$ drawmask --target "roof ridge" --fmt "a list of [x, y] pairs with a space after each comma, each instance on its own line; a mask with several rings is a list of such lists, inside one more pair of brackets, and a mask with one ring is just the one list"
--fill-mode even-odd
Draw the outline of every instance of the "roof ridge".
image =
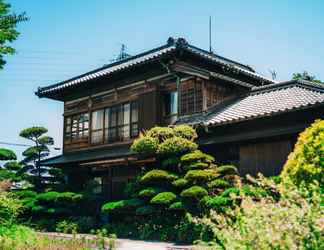
[[157, 47], [147, 51], [142, 52], [133, 56], [128, 57], [119, 61], [111, 63], [87, 72], [68, 79], [63, 81], [61, 81], [55, 84], [49, 85], [45, 87], [39, 87], [38, 89], [39, 91], [46, 90], [77, 79], [88, 75], [91, 74], [96, 73], [102, 70], [104, 70], [111, 67], [119, 65], [128, 61], [136, 59], [140, 57], [151, 53], [156, 51], [170, 47], [175, 46], [174, 44], [170, 43], [169, 43]]
[[262, 91], [270, 91], [270, 90], [279, 88], [288, 87], [292, 85], [296, 86], [299, 85], [300, 85], [304, 87], [309, 87], [313, 89], [315, 88], [317, 90], [324, 91], [324, 84], [317, 83], [309, 81], [297, 79], [298, 80], [293, 80], [285, 81], [267, 85], [262, 86], [258, 86], [252, 87], [252, 88], [250, 93], [256, 93]]

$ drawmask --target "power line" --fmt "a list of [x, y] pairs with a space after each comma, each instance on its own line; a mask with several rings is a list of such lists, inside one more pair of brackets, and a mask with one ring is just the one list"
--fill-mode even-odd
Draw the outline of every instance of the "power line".
[[[24, 144], [16, 143], [8, 142], [0, 141], [0, 145], [14, 146], [25, 147], [31, 147], [36, 145]], [[60, 148], [58, 147], [48, 145], [48, 147], [53, 147], [54, 150], [60, 150]]]

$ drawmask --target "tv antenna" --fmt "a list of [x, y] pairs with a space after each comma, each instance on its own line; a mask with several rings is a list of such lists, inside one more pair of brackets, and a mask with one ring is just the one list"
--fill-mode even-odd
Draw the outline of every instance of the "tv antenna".
[[272, 80], [276, 80], [277, 76], [277, 72], [275, 70], [269, 69], [268, 71], [270, 72]]

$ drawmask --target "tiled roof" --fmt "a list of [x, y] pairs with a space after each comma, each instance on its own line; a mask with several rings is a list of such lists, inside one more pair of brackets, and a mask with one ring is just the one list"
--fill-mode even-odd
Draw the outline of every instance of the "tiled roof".
[[62, 82], [45, 87], [39, 88], [36, 94], [41, 97], [49, 93], [55, 92], [60, 90], [84, 83], [88, 81], [93, 79], [111, 74], [140, 64], [149, 62], [153, 60], [157, 59], [162, 56], [173, 52], [176, 50], [184, 50], [192, 53], [203, 58], [217, 63], [222, 65], [231, 67], [236, 70], [251, 77], [264, 81], [268, 83], [274, 83], [274, 81], [258, 74], [249, 66], [234, 61], [209, 52], [188, 44], [185, 39], [181, 38], [177, 39], [169, 38], [167, 44], [145, 52], [105, 66], [86, 73], [81, 75]]
[[310, 107], [318, 105], [324, 105], [324, 85], [316, 84], [305, 81], [290, 81], [270, 85], [262, 87], [255, 87], [248, 95], [236, 99], [227, 101], [219, 105], [213, 107], [205, 113], [179, 118], [178, 123], [183, 123], [209, 125], [218, 125], [237, 122], [247, 120], [268, 116]]

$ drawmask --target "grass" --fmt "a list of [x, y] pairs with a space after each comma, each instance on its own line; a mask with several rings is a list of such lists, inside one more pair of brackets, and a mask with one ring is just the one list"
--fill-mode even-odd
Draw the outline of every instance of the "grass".
[[92, 239], [87, 239], [84, 237], [74, 237], [67, 239], [56, 237], [52, 237], [44, 235], [39, 234], [33, 230], [25, 226], [18, 225], [14, 225], [10, 227], [0, 227], [0, 250], [34, 250], [38, 249], [47, 250], [72, 250], [111, 249], [109, 250], [115, 249], [115, 243], [114, 239], [108, 239], [104, 237], [97, 236]]

